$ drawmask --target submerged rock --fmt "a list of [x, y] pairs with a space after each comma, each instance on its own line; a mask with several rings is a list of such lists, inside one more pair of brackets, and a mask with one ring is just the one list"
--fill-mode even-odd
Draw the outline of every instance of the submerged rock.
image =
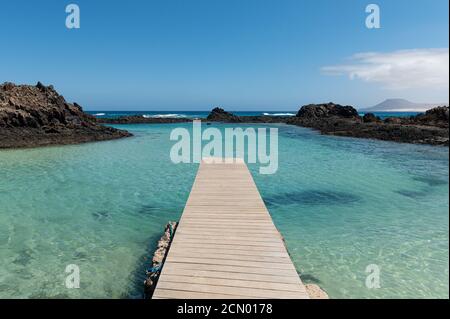
[[306, 284], [305, 287], [310, 299], [329, 299], [329, 298], [328, 294], [317, 285], [315, 284]]
[[335, 191], [333, 190], [318, 190], [310, 189], [312, 190], [295, 191], [283, 193], [275, 194], [264, 198], [265, 203], [269, 206], [286, 205], [311, 205], [309, 206], [318, 205], [350, 205], [361, 200], [361, 198], [352, 193]]
[[113, 139], [131, 136], [128, 132], [100, 125], [96, 122], [95, 118], [83, 112], [82, 108], [76, 103], [67, 103], [63, 96], [58, 94], [52, 86], [46, 86], [39, 82], [36, 86], [26, 85], [16, 85], [12, 83], [5, 83], [0, 86], [0, 148], [32, 147], [57, 144], [70, 144]]

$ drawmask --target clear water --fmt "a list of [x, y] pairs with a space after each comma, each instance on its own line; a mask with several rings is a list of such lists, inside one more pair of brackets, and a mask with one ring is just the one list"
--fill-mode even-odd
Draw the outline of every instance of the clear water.
[[[449, 298], [449, 292], [449, 199], [449, 154], [446, 148], [322, 136], [308, 129], [279, 124], [279, 171], [274, 175], [258, 175], [258, 165], [250, 165], [255, 180], [277, 226], [285, 238], [293, 260], [304, 281], [318, 283], [334, 298]], [[81, 145], [21, 150], [0, 151], [0, 298], [77, 298], [141, 298], [145, 266], [165, 223], [179, 218], [196, 173], [196, 164], [173, 165], [169, 158], [170, 130], [181, 125], [130, 125], [121, 127], [134, 132], [135, 138]], [[64, 284], [67, 264], [78, 264], [81, 272], [81, 289], [67, 289]], [[372, 263], [381, 268], [381, 289], [366, 289], [366, 267]]]

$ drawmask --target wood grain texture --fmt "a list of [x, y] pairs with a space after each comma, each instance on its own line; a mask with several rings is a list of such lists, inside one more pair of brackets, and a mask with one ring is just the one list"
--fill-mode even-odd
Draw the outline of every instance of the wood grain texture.
[[232, 163], [208, 163], [204, 160], [200, 165], [195, 181], [172, 243], [153, 296], [156, 299], [259, 299], [273, 298], [282, 299], [309, 299], [305, 287], [301, 281], [291, 260], [282, 239], [271, 218], [248, 169], [243, 160]]

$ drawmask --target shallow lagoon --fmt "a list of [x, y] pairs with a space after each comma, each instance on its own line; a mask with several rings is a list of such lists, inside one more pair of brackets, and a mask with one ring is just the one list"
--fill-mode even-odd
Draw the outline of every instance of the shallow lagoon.
[[[304, 281], [318, 283], [334, 298], [448, 298], [449, 190], [449, 148], [411, 145], [359, 139], [328, 137], [307, 129], [279, 124], [279, 171], [274, 175], [259, 175], [259, 165], [248, 165], [277, 226], [285, 238], [293, 260]], [[8, 151], [0, 151], [0, 297], [31, 298], [61, 297], [104, 298], [141, 298], [145, 265], [165, 223], [179, 218], [195, 176], [197, 164], [173, 165], [170, 160], [170, 130], [181, 125], [129, 125], [121, 127], [133, 132], [135, 137], [121, 140], [70, 146]], [[65, 266], [76, 263], [81, 268], [81, 289], [65, 289]], [[381, 289], [366, 289], [366, 266], [377, 264], [381, 270]]]

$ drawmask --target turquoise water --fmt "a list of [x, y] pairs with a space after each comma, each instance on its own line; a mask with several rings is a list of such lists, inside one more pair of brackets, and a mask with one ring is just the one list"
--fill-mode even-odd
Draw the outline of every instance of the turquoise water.
[[[279, 124], [279, 171], [274, 175], [259, 175], [259, 165], [249, 165], [255, 180], [277, 226], [285, 238], [293, 260], [304, 281], [318, 283], [334, 298], [449, 298], [449, 245], [449, 154], [446, 148], [322, 136], [308, 129]], [[195, 176], [197, 164], [173, 165], [169, 158], [171, 129], [181, 125], [130, 125], [121, 127], [133, 132], [135, 137], [114, 141], [71, 146], [21, 150], [0, 151], [0, 298], [141, 298], [145, 266], [165, 223], [179, 218]], [[81, 289], [67, 289], [64, 284], [68, 263], [80, 266]], [[365, 288], [366, 267], [372, 263], [381, 268], [381, 289]]]

